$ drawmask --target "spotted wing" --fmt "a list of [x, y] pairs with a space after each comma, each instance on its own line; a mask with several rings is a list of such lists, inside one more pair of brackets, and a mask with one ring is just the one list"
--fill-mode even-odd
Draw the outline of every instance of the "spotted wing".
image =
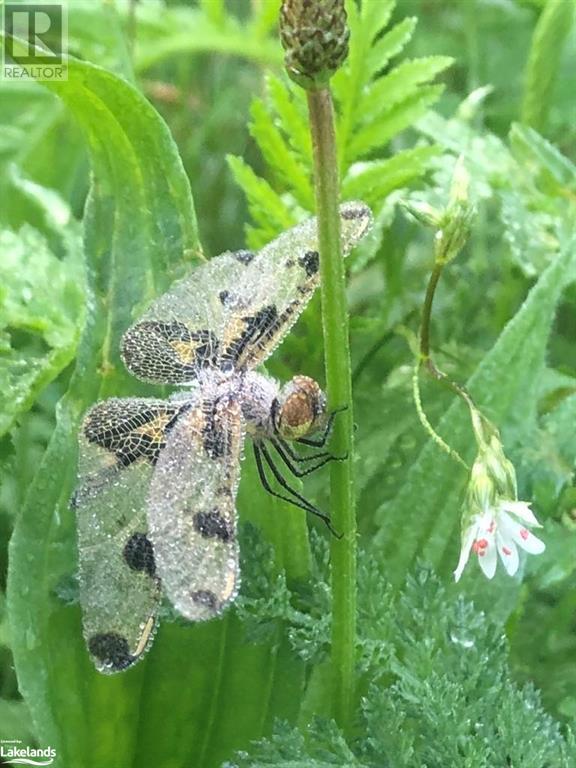
[[77, 514], [80, 569], [80, 599], [82, 608], [84, 633], [89, 651], [98, 670], [105, 673], [118, 672], [129, 667], [139, 659], [147, 648], [155, 630], [157, 608], [160, 600], [160, 583], [156, 573], [153, 549], [147, 534], [146, 497], [155, 465], [169, 433], [178, 418], [180, 406], [158, 399], [110, 399], [96, 404], [85, 417], [80, 435], [79, 483], [74, 499]]
[[207, 398], [183, 413], [158, 461], [150, 488], [148, 507], [150, 534], [154, 547], [157, 571], [162, 580], [164, 591], [178, 612], [190, 620], [211, 619], [236, 597], [239, 581], [238, 551], [235, 504], [243, 439], [243, 425], [239, 406], [235, 401], [229, 402]]
[[[146, 381], [174, 383], [191, 382], [205, 367], [218, 367], [225, 371], [253, 368], [263, 361], [281, 340], [303, 310], [319, 283], [319, 266], [316, 219], [312, 218], [284, 233], [257, 253], [246, 251], [222, 254], [196, 270], [153, 304], [140, 321], [127, 331], [122, 341], [122, 353], [125, 364], [134, 375]], [[342, 248], [346, 255], [366, 232], [373, 220], [366, 204], [355, 202], [340, 206]]]

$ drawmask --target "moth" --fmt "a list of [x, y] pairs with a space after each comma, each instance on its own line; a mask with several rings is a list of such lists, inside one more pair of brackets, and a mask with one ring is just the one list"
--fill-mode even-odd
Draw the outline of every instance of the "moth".
[[[143, 398], [114, 398], [96, 403], [84, 418], [79, 437], [79, 477], [74, 499], [78, 528], [80, 598], [85, 639], [92, 660], [99, 672], [114, 673], [127, 669], [140, 659], [152, 641], [163, 592], [182, 616], [194, 622], [215, 618], [233, 601], [239, 589], [239, 556], [235, 502], [245, 435], [250, 435], [260, 477], [266, 490], [326, 519], [314, 506], [285, 482], [271, 453], [299, 477], [335, 458], [325, 451], [301, 458], [290, 443], [294, 441], [319, 448], [324, 447], [334, 414], [327, 414], [325, 396], [316, 382], [305, 376], [296, 376], [284, 386], [255, 370], [283, 339], [308, 302], [320, 280], [316, 218], [287, 231], [256, 253], [245, 250], [224, 253], [199, 267], [154, 303], [122, 337], [121, 356], [128, 370], [140, 380], [182, 388], [167, 399]], [[354, 202], [340, 206], [342, 248], [347, 254], [371, 226], [371, 212], [364, 203]], [[286, 496], [270, 486], [270, 472], [286, 491]]]

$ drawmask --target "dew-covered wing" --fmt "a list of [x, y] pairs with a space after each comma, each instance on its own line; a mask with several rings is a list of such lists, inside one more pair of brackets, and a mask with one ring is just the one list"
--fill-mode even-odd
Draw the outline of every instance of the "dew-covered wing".
[[[218, 367], [224, 370], [253, 368], [264, 360], [284, 336], [303, 310], [319, 283], [319, 265], [316, 218], [312, 218], [285, 232], [258, 252], [243, 251], [222, 254], [196, 270], [153, 304], [140, 321], [127, 331], [122, 341], [122, 353], [125, 364], [134, 375], [146, 381], [174, 383], [191, 382], [205, 367]], [[342, 247], [346, 255], [366, 232], [372, 221], [371, 211], [364, 203], [352, 202], [340, 206]]]
[[239, 575], [235, 503], [243, 438], [243, 426], [239, 404], [234, 401], [213, 400], [208, 398], [182, 413], [158, 461], [150, 488], [148, 507], [150, 534], [154, 547], [157, 571], [162, 580], [164, 592], [179, 613], [190, 620], [203, 620], [212, 618], [221, 612], [237, 595]]
[[77, 516], [80, 569], [80, 594], [85, 639], [91, 656], [98, 670], [105, 673], [121, 672], [137, 661], [148, 647], [155, 629], [157, 607], [160, 599], [160, 583], [157, 576], [153, 549], [147, 532], [146, 499], [154, 467], [170, 431], [178, 417], [180, 405], [161, 400], [134, 398], [108, 400], [96, 404], [85, 417], [79, 437], [79, 479], [74, 501]]

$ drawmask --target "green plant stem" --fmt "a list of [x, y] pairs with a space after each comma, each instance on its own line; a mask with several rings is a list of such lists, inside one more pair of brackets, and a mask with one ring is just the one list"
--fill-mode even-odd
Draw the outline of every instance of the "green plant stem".
[[430, 335], [431, 319], [434, 297], [445, 263], [441, 261], [436, 261], [427, 286], [423, 310], [420, 333], [420, 365], [425, 367], [428, 372], [433, 378], [446, 386], [463, 399], [471, 410], [477, 410], [470, 395], [464, 387], [449, 378], [447, 374], [437, 367], [430, 354]]
[[467, 405], [473, 419], [475, 415], [485, 422], [485, 418], [475, 405], [473, 400], [466, 388], [449, 378], [447, 374], [438, 368], [431, 356], [430, 347], [431, 320], [434, 297], [446, 261], [436, 260], [427, 287], [423, 309], [420, 330], [419, 359], [414, 371], [413, 380], [413, 391], [414, 399], [419, 418], [423, 426], [437, 444], [442, 449], [464, 468], [469, 469], [468, 465], [457, 452], [450, 447], [434, 429], [427, 418], [422, 405], [419, 384], [419, 371], [423, 366], [431, 377], [445, 386], [460, 397]]
[[331, 93], [328, 88], [307, 92], [313, 148], [321, 280], [322, 313], [328, 402], [331, 409], [347, 407], [335, 421], [333, 436], [333, 453], [348, 454], [348, 461], [333, 462], [331, 469], [331, 517], [334, 528], [342, 534], [342, 538], [331, 537], [332, 622], [333, 714], [343, 728], [351, 722], [354, 688], [356, 621], [356, 527], [353, 486], [353, 422], [351, 372], [345, 276], [340, 239], [340, 221], [338, 207], [339, 187], [337, 154]]

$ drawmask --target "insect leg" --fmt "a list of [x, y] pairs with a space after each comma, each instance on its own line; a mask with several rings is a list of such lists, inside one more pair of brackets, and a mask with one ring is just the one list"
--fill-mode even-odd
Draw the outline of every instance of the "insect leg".
[[330, 412], [326, 425], [322, 434], [319, 438], [315, 439], [309, 438], [300, 438], [295, 441], [301, 444], [313, 447], [321, 448], [325, 447], [327, 441], [331, 431], [335, 417], [340, 413], [348, 409], [347, 405]]
[[[257, 466], [259, 477], [265, 490], [275, 497], [281, 499], [322, 519], [332, 534], [338, 538], [341, 538], [341, 534], [337, 533], [331, 525], [330, 518], [313, 505], [304, 497], [288, 485], [286, 481], [278, 470], [266, 448], [260, 443], [253, 443], [253, 448]], [[293, 495], [296, 498], [291, 498], [278, 493], [272, 489], [267, 479], [262, 460], [262, 455], [280, 486]]]
[[[273, 446], [286, 466], [287, 466], [291, 473], [297, 477], [303, 477], [319, 469], [331, 461], [337, 458], [328, 453], [322, 453], [316, 456], [302, 457], [293, 456], [287, 451], [280, 441], [272, 440], [271, 442]], [[296, 461], [303, 462], [317, 460], [316, 464], [305, 468], [299, 467], [292, 462]]]
[[333, 456], [328, 452], [321, 452], [307, 456], [300, 456], [286, 440], [278, 437], [271, 440], [272, 444], [276, 445], [278, 443], [289, 457], [294, 461], [299, 463], [303, 463], [311, 461], [330, 456]]

